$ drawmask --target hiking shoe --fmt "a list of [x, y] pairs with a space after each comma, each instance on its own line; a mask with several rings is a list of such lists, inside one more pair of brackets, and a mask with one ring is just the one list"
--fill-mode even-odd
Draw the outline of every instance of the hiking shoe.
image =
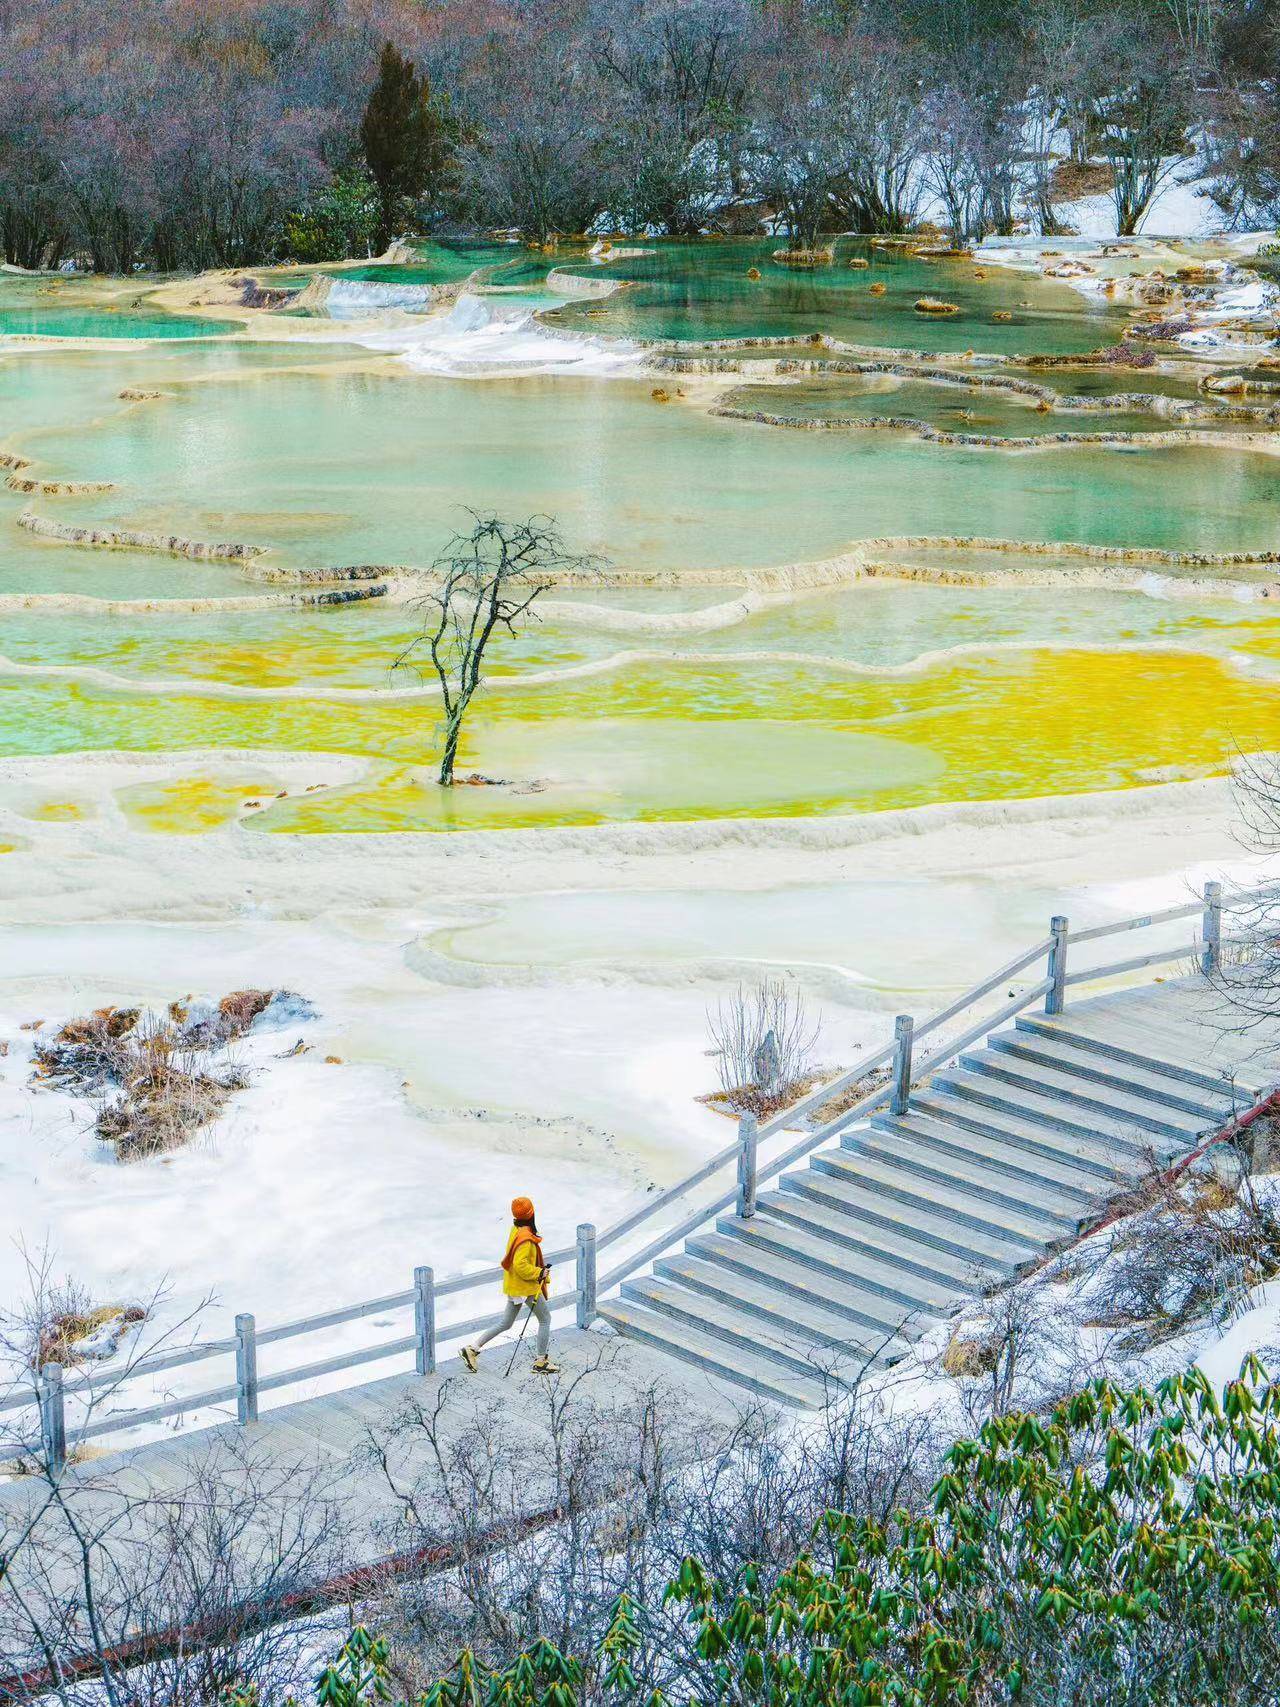
[[460, 1352], [460, 1356], [469, 1372], [476, 1373], [478, 1366], [478, 1350], [470, 1346], [463, 1346]]
[[549, 1356], [543, 1356], [536, 1359], [532, 1366], [533, 1372], [546, 1375], [552, 1375], [560, 1373], [560, 1367], [553, 1362]]

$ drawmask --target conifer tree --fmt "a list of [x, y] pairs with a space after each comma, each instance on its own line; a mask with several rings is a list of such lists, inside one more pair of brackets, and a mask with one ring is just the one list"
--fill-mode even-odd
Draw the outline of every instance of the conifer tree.
[[379, 252], [387, 247], [406, 205], [439, 183], [450, 158], [452, 125], [446, 101], [434, 102], [426, 75], [418, 76], [414, 63], [388, 42], [382, 50], [377, 80], [371, 92], [361, 122], [361, 140], [367, 165], [378, 190], [379, 206], [376, 241]]

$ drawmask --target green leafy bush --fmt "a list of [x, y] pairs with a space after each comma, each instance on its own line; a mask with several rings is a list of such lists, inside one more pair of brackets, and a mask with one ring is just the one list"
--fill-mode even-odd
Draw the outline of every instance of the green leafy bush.
[[[686, 1612], [690, 1641], [682, 1694], [701, 1703], [761, 1702], [777, 1707], [936, 1707], [944, 1703], [1056, 1703], [1196, 1707], [1274, 1701], [1280, 1583], [1280, 1388], [1252, 1357], [1221, 1396], [1198, 1369], [1170, 1378], [1153, 1391], [1095, 1382], [1042, 1417], [1018, 1412], [996, 1418], [950, 1449], [926, 1513], [897, 1512], [886, 1522], [829, 1512], [823, 1523], [835, 1545], [829, 1567], [807, 1553], [770, 1581], [752, 1565], [731, 1582], [717, 1580], [688, 1558], [664, 1598]], [[645, 1683], [646, 1610], [623, 1595], [598, 1654], [575, 1657], [542, 1640], [507, 1665], [490, 1666], [470, 1651], [419, 1699], [419, 1707], [571, 1707], [604, 1700], [650, 1707], [663, 1698]], [[316, 1686], [322, 1707], [350, 1707], [392, 1699], [388, 1651], [382, 1640], [359, 1628]]]
[[315, 263], [371, 255], [378, 222], [379, 197], [372, 179], [363, 166], [338, 174], [324, 188], [314, 193], [302, 206], [289, 212], [284, 221], [283, 246], [290, 257], [301, 263]]

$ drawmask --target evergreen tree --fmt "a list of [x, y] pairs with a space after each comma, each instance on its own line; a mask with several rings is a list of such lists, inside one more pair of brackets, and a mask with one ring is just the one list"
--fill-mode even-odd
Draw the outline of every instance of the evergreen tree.
[[380, 251], [387, 246], [407, 203], [421, 196], [439, 182], [450, 159], [452, 126], [446, 102], [434, 102], [426, 75], [418, 76], [413, 61], [401, 55], [390, 41], [382, 48], [378, 77], [364, 110], [360, 131], [366, 162], [377, 188], [379, 205], [375, 244]]

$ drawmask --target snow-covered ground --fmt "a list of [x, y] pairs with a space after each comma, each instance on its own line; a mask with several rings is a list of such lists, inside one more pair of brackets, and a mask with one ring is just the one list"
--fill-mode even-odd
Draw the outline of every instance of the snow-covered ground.
[[[161, 1303], [135, 1344], [197, 1314], [199, 1338], [224, 1337], [236, 1311], [252, 1310], [262, 1327], [408, 1288], [415, 1264], [430, 1264], [440, 1278], [493, 1265], [513, 1193], [532, 1194], [551, 1247], [571, 1244], [579, 1220], [605, 1225], [727, 1144], [731, 1127], [696, 1099], [715, 1087], [705, 1011], [737, 978], [784, 970], [806, 990], [824, 1022], [821, 1059], [842, 1068], [884, 1040], [895, 1007], [926, 1012], [1041, 933], [1050, 910], [1087, 922], [1186, 898], [1205, 875], [1244, 872], [1225, 783], [1196, 782], [1084, 799], [928, 809], [847, 820], [449, 836], [276, 837], [235, 828], [192, 837], [145, 835], [106, 815], [79, 822], [39, 822], [0, 811], [0, 828], [20, 834], [0, 877], [0, 1189], [8, 1238], [0, 1247], [0, 1305], [21, 1305], [28, 1253], [43, 1250], [98, 1303]], [[34, 1040], [102, 1004], [151, 1004], [249, 987], [296, 990], [318, 1009], [316, 1019], [252, 1033], [234, 1048], [250, 1079], [213, 1126], [182, 1151], [124, 1165], [94, 1137], [92, 1104], [31, 1082]], [[264, 1353], [267, 1372], [408, 1331], [395, 1312]], [[120, 765], [60, 760], [59, 787], [108, 793]], [[159, 1389], [191, 1392], [226, 1377], [201, 1366]], [[30, 786], [33, 760], [13, 765]]]

